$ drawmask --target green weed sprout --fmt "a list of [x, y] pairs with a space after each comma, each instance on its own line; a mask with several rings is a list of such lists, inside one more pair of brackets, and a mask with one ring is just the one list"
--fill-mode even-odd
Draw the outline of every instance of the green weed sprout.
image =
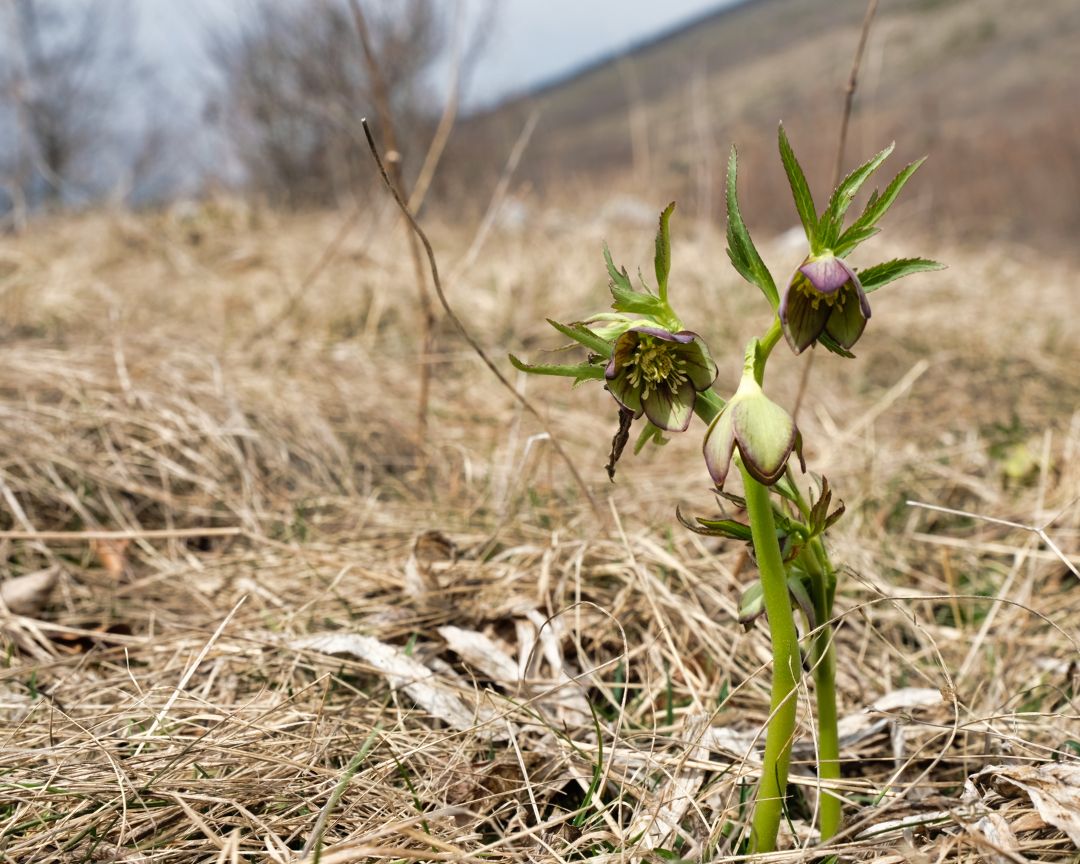
[[[660, 215], [655, 254], [656, 291], [633, 285], [625, 269], [616, 267], [606, 246], [604, 252], [613, 300], [612, 309], [571, 324], [549, 321], [558, 332], [587, 349], [587, 359], [572, 365], [532, 365], [510, 356], [513, 366], [528, 373], [572, 377], [575, 384], [600, 380], [614, 398], [618, 421], [607, 468], [612, 478], [634, 422], [646, 417], [635, 450], [688, 429], [695, 413], [707, 426], [703, 447], [705, 465], [718, 495], [746, 510], [748, 524], [732, 519], [682, 519], [695, 532], [750, 542], [760, 578], [741, 599], [740, 619], [745, 625], [763, 614], [767, 619], [773, 654], [771, 702], [762, 772], [755, 799], [746, 852], [774, 851], [787, 789], [788, 767], [796, 723], [797, 687], [803, 668], [796, 614], [810, 635], [809, 658], [815, 685], [819, 777], [824, 788], [819, 807], [819, 830], [823, 842], [840, 830], [843, 802], [828, 790], [840, 776], [832, 619], [838, 572], [827, 551], [825, 534], [844, 512], [825, 478], [808, 475], [802, 457], [802, 439], [792, 415], [765, 394], [767, 359], [783, 339], [797, 355], [816, 343], [848, 360], [872, 313], [867, 295], [902, 277], [942, 267], [927, 258], [896, 259], [857, 271], [845, 259], [856, 247], [879, 232], [877, 225], [923, 160], [910, 163], [881, 191], [872, 193], [858, 218], [844, 224], [855, 195], [892, 152], [893, 144], [843, 178], [820, 215], [782, 125], [779, 130], [779, 151], [809, 247], [781, 296], [743, 221], [737, 197], [737, 153], [731, 148], [726, 187], [728, 257], [739, 274], [762, 292], [770, 308], [770, 324], [744, 350], [741, 380], [735, 392], [725, 398], [714, 390], [718, 366], [700, 334], [687, 329], [669, 301], [671, 204]], [[724, 490], [734, 464], [742, 478], [743, 496]], [[791, 461], [796, 454], [802, 480]]]

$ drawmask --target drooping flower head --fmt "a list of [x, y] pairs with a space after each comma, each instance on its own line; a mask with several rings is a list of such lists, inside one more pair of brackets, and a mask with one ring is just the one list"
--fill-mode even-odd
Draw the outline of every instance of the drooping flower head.
[[811, 256], [796, 270], [780, 303], [779, 314], [785, 337], [796, 354], [800, 353], [812, 344], [825, 332], [845, 349], [851, 348], [860, 337], [871, 314], [869, 302], [856, 274], [844, 260], [831, 254]]
[[752, 374], [745, 374], [735, 394], [711, 424], [706, 435], [703, 449], [708, 470], [717, 487], [723, 488], [736, 447], [748, 473], [762, 484], [771, 485], [777, 482], [783, 474], [791, 453], [797, 447], [798, 433], [794, 420], [788, 412], [767, 398]]
[[653, 425], [665, 431], [685, 431], [689, 425], [698, 393], [710, 387], [717, 376], [717, 366], [699, 336], [691, 331], [672, 332], [656, 327], [643, 326], [628, 330], [616, 340], [611, 359], [605, 371], [607, 388], [622, 407], [639, 417], [644, 413]]

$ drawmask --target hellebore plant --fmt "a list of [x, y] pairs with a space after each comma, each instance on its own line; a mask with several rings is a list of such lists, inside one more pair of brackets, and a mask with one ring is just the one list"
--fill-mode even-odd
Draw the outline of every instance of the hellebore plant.
[[[795, 610], [801, 614], [809, 643], [808, 660], [815, 684], [819, 776], [823, 787], [818, 809], [820, 836], [825, 841], [839, 830], [843, 809], [834, 785], [840, 774], [832, 619], [837, 573], [826, 548], [825, 534], [844, 512], [825, 479], [806, 474], [800, 434], [792, 415], [765, 394], [765, 371], [770, 354], [783, 339], [797, 355], [816, 344], [849, 360], [872, 315], [867, 295], [900, 277], [942, 267], [924, 258], [897, 259], [856, 271], [845, 257], [880, 230], [877, 225], [923, 160], [909, 164], [880, 192], [871, 193], [860, 215], [845, 226], [845, 217], [858, 191], [892, 152], [892, 144], [843, 179], [819, 215], [807, 182], [781, 125], [779, 132], [780, 155], [810, 248], [781, 295], [754, 244], [741, 215], [737, 197], [737, 154], [732, 148], [726, 186], [728, 255], [734, 268], [761, 291], [770, 306], [771, 323], [760, 337], [751, 340], [744, 353], [742, 375], [736, 391], [725, 399], [713, 389], [718, 369], [701, 336], [685, 327], [667, 299], [671, 256], [669, 224], [674, 204], [661, 213], [655, 256], [656, 291], [634, 287], [625, 269], [618, 269], [604, 246], [613, 308], [571, 325], [549, 321], [555, 329], [590, 352], [583, 363], [533, 366], [510, 355], [515, 368], [532, 373], [601, 381], [613, 397], [619, 420], [606, 470], [612, 478], [635, 419], [647, 418], [634, 452], [651, 442], [664, 443], [663, 434], [687, 431], [694, 413], [707, 425], [703, 446], [705, 464], [718, 496], [745, 509], [749, 524], [733, 519], [679, 519], [694, 532], [750, 543], [760, 578], [742, 596], [739, 618], [747, 626], [763, 614], [767, 619], [773, 654], [771, 709], [766, 735], [762, 774], [755, 797], [748, 851], [761, 853], [775, 849], [787, 791], [788, 767], [796, 723], [797, 684], [804, 669]], [[742, 479], [742, 497], [725, 490], [734, 466]], [[800, 482], [790, 456], [795, 453], [803, 478]]]

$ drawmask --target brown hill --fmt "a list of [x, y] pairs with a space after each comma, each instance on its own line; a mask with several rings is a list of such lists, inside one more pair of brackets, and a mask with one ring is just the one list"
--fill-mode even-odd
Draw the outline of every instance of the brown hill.
[[[845, 86], [865, 7], [864, 0], [757, 0], [714, 15], [467, 121], [457, 134], [448, 176], [467, 181], [466, 190], [475, 197], [479, 178], [491, 176], [530, 112], [540, 110], [542, 120], [518, 175], [550, 201], [589, 189], [631, 189], [651, 201], [678, 197], [685, 211], [716, 219], [721, 215], [723, 164], [730, 143], [740, 146], [748, 202], [758, 220], [777, 230], [794, 222], [775, 150], [775, 125], [783, 119], [820, 197], [831, 179]], [[1075, 90], [1080, 61], [1080, 5], [1073, 0], [1042, 0], [1018, 5], [1012, 0], [885, 0], [880, 5], [864, 60], [848, 146], [848, 165], [896, 139], [895, 165], [924, 154], [932, 156], [905, 207], [896, 217], [948, 235], [1058, 244], [1080, 229], [1080, 103]]]

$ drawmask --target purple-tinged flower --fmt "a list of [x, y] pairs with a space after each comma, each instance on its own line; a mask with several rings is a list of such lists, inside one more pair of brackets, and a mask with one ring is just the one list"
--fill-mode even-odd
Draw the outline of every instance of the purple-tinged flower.
[[643, 326], [628, 330], [616, 340], [611, 359], [605, 371], [607, 388], [623, 408], [639, 417], [644, 413], [653, 425], [665, 431], [683, 431], [688, 428], [698, 393], [710, 387], [717, 376], [718, 368], [698, 334], [686, 330], [673, 333], [660, 328]]
[[856, 273], [843, 259], [829, 254], [818, 257], [809, 257], [795, 272], [779, 306], [779, 315], [785, 337], [795, 353], [799, 354], [818, 339], [824, 331], [845, 349], [850, 349], [860, 337], [871, 314], [870, 306]]
[[798, 433], [794, 420], [788, 412], [767, 398], [761, 388], [751, 374], [745, 374], [735, 394], [711, 424], [706, 435], [703, 448], [707, 467], [716, 486], [722, 488], [726, 479], [734, 452], [737, 447], [743, 464], [751, 476], [767, 486], [777, 482], [783, 474], [789, 458], [797, 443]]

